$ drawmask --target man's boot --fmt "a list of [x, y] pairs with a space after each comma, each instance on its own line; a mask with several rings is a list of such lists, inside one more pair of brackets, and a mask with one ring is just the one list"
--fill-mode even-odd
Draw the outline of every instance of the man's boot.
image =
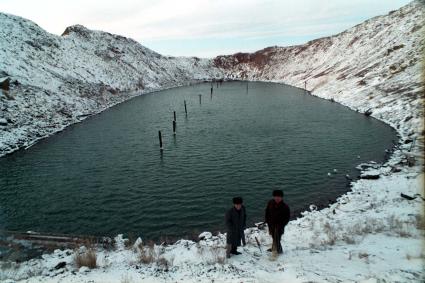
[[231, 245], [227, 245], [226, 248], [226, 258], [230, 258], [231, 250]]
[[240, 255], [241, 253], [237, 251], [237, 247], [236, 246], [232, 246], [231, 252], [230, 253], [234, 255]]

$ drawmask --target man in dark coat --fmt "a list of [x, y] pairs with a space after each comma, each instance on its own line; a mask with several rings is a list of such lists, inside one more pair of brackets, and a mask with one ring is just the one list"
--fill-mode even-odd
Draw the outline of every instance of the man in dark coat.
[[228, 210], [225, 215], [225, 222], [227, 233], [227, 257], [230, 257], [230, 254], [238, 255], [241, 253], [237, 251], [237, 247], [241, 245], [241, 241], [243, 245], [247, 244], [245, 242], [244, 230], [246, 227], [246, 213], [245, 208], [243, 205], [243, 201], [241, 197], [234, 197], [233, 200], [233, 207]]
[[265, 221], [268, 225], [269, 232], [273, 239], [272, 249], [267, 250], [279, 253], [277, 254], [282, 254], [281, 237], [284, 233], [284, 229], [289, 221], [290, 217], [290, 210], [287, 204], [283, 200], [283, 194], [282, 190], [273, 190], [273, 199], [268, 202], [265, 213]]

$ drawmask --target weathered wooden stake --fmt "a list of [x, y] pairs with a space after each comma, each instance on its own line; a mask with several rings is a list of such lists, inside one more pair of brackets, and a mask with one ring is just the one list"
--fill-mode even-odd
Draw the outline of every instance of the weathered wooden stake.
[[173, 134], [176, 135], [176, 122], [174, 119], [173, 124]]
[[408, 151], [411, 152], [411, 151], [414, 147], [415, 146], [416, 138], [413, 138], [412, 143], [411, 141], [411, 145]]
[[199, 102], [201, 105], [201, 99], [202, 95], [200, 93], [199, 95]]
[[213, 87], [211, 85], [211, 96], [213, 93]]
[[176, 111], [174, 111], [174, 121], [176, 121]]
[[187, 116], [187, 111], [186, 100], [184, 100], [184, 103], [185, 113]]
[[161, 152], [163, 150], [163, 146], [162, 137], [161, 131], [158, 131], [159, 138], [160, 148]]

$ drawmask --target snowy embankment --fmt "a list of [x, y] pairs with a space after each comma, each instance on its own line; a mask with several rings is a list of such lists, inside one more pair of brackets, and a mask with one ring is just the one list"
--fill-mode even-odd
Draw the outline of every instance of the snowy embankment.
[[41, 138], [45, 137], [87, 117], [142, 93], [173, 87], [222, 76], [222, 71], [213, 66], [211, 59], [165, 57], [141, 45], [134, 40], [100, 31], [93, 31], [79, 25], [68, 27], [61, 37], [49, 34], [31, 21], [16, 16], [0, 13], [0, 81], [7, 78], [10, 80], [10, 90], [0, 90], [0, 117], [3, 121], [0, 125], [0, 156], [30, 145]]
[[[284, 255], [274, 260], [266, 252], [271, 240], [265, 231], [254, 228], [247, 229], [248, 243], [241, 256], [224, 259], [224, 235], [212, 236], [205, 232], [204, 239], [198, 242], [182, 240], [172, 245], [151, 246], [147, 243], [126, 245], [119, 236], [114, 250], [96, 249], [98, 267], [94, 269], [78, 268], [74, 256], [85, 254], [85, 249], [60, 251], [23, 263], [2, 263], [0, 279], [10, 278], [30, 282], [143, 282], [237, 282], [376, 282], [423, 282], [425, 278], [424, 223], [424, 203], [421, 199], [409, 200], [401, 197], [400, 192], [411, 196], [417, 193], [423, 194], [423, 87], [420, 76], [424, 44], [423, 40], [424, 28], [422, 24], [423, 2], [416, 1], [388, 15], [374, 18], [333, 37], [319, 39], [301, 46], [287, 47], [273, 47], [251, 54], [238, 54], [214, 58], [216, 74], [205, 70], [213, 63], [205, 59], [202, 69], [205, 76], [224, 75], [235, 78], [280, 82], [302, 87], [307, 79], [307, 88], [315, 95], [336, 101], [363, 112], [370, 109], [373, 116], [395, 127], [401, 136], [401, 143], [387, 163], [366, 168], [364, 172], [380, 173], [379, 178], [374, 180], [361, 179], [353, 182], [351, 191], [323, 210], [307, 212], [300, 218], [289, 223], [283, 238]], [[14, 56], [17, 61], [8, 66], [11, 75], [14, 66], [22, 66], [16, 76], [29, 85], [33, 78], [24, 79], [23, 70], [35, 70]], [[169, 76], [163, 75], [157, 88], [176, 83]], [[78, 70], [86, 77], [84, 61], [92, 61], [88, 54]], [[415, 156], [415, 165], [408, 167], [408, 158]], [[53, 268], [60, 262], [67, 262], [64, 268]], [[85, 98], [81, 101], [99, 101], [98, 97]], [[67, 72], [79, 77], [73, 66]], [[108, 75], [95, 68], [100, 78]], [[160, 57], [164, 64], [173, 64], [166, 58]], [[103, 83], [117, 87], [112, 79]], [[262, 244], [261, 252], [257, 246], [255, 236]], [[106, 94], [106, 101], [113, 98], [113, 94]], [[53, 37], [60, 42], [69, 39]], [[195, 59], [180, 59], [185, 63]], [[89, 52], [84, 48], [77, 52]], [[190, 80], [190, 74], [182, 77]], [[36, 87], [43, 88], [44, 82]]]

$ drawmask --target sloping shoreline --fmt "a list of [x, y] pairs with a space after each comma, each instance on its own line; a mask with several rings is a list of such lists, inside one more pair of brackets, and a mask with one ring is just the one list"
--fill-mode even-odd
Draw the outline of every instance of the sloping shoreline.
[[117, 100], [114, 100], [105, 105], [102, 105], [101, 107], [93, 109], [92, 108], [90, 112], [76, 116], [71, 120], [64, 119], [63, 121], [59, 122], [59, 126], [54, 128], [49, 131], [44, 135], [31, 139], [25, 140], [19, 145], [8, 150], [0, 153], [0, 158], [4, 156], [9, 155], [21, 150], [27, 150], [41, 140], [61, 132], [65, 130], [70, 126], [75, 124], [80, 123], [89, 118], [113, 107], [126, 102], [136, 97], [147, 94], [169, 89], [174, 88], [181, 87], [189, 85], [204, 82], [202, 81], [187, 81], [175, 85], [162, 87], [155, 89], [135, 90], [129, 91], [124, 94], [121, 94]]

